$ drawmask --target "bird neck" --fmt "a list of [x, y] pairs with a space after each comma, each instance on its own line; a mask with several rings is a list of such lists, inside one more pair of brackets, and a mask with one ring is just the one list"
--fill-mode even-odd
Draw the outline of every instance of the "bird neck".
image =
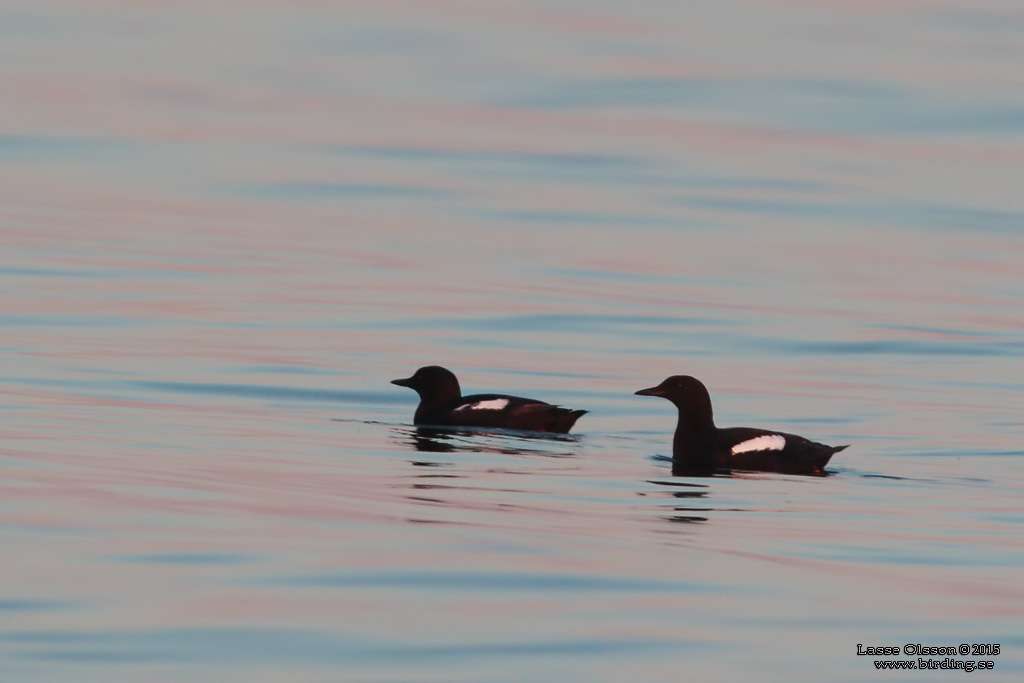
[[462, 395], [457, 383], [432, 388], [429, 392], [420, 393], [420, 403], [414, 416], [414, 424], [437, 424], [439, 415], [446, 406], [457, 401]]
[[673, 459], [676, 465], [698, 471], [713, 471], [715, 467], [715, 440], [716, 428], [710, 415], [704, 416], [695, 415], [681, 410], [673, 442]]

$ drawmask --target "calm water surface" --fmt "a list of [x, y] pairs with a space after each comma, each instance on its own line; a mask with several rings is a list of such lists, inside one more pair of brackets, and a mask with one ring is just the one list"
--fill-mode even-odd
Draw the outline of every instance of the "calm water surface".
[[[1024, 675], [1024, 68], [1024, 9], [1018, 1], [844, 2], [434, 3], [74, 3], [13, 0], [0, 8], [0, 671], [3, 681], [156, 681], [869, 680], [1020, 680]], [[774, 427], [852, 447], [835, 458], [827, 478], [748, 474], [695, 480], [670, 475], [671, 405], [631, 394], [674, 373], [696, 374], [710, 386], [720, 424]], [[500, 434], [421, 438], [411, 426], [415, 395], [387, 382], [432, 362], [453, 368], [467, 391], [505, 391], [592, 410], [566, 439]], [[857, 645], [1000, 643], [993, 671], [886, 674]]]

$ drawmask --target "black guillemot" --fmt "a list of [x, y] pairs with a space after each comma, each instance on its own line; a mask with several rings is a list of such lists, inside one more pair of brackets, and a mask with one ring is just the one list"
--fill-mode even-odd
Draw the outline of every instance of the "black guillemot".
[[820, 474], [833, 455], [848, 446], [829, 446], [787, 433], [748, 427], [718, 428], [714, 423], [710, 395], [703, 383], [692, 376], [670, 376], [658, 386], [634, 392], [638, 395], [662, 397], [672, 402], [678, 408], [679, 418], [673, 441], [673, 472], [679, 474], [710, 474], [719, 470], [745, 470], [800, 474]]
[[419, 425], [496, 428], [559, 433], [568, 433], [576, 421], [588, 411], [582, 410], [573, 410], [532, 399], [500, 394], [481, 394], [462, 396], [458, 380], [452, 372], [440, 366], [420, 367], [410, 378], [392, 380], [392, 384], [411, 388], [419, 394], [420, 402], [414, 416], [414, 424]]

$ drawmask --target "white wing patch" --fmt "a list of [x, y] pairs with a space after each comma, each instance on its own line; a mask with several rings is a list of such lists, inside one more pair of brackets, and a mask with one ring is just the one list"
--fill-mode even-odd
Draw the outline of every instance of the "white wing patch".
[[501, 410], [507, 406], [510, 400], [503, 398], [499, 398], [497, 399], [486, 400], [462, 405], [455, 409], [454, 412], [469, 410]]
[[786, 440], [783, 436], [776, 434], [768, 434], [759, 436], [739, 443], [733, 446], [731, 450], [732, 455], [751, 451], [774, 450], [779, 451], [783, 450], [786, 444]]

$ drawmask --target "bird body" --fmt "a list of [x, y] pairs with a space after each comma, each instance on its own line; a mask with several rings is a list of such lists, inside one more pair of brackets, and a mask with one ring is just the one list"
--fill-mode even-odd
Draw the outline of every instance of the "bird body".
[[656, 387], [639, 390], [636, 394], [662, 397], [672, 402], [679, 410], [679, 419], [673, 441], [673, 471], [677, 473], [710, 474], [719, 470], [746, 470], [801, 474], [819, 474], [834, 454], [848, 446], [829, 446], [795, 435], [777, 431], [747, 427], [719, 428], [714, 423], [711, 399], [706, 387], [698, 380], [689, 376], [671, 376]]
[[419, 394], [420, 402], [414, 416], [415, 425], [497, 428], [559, 433], [568, 433], [577, 420], [588, 410], [573, 410], [533, 399], [501, 394], [479, 394], [462, 396], [460, 386], [454, 374], [441, 366], [425, 366], [408, 378], [392, 380], [393, 384], [414, 389]]

